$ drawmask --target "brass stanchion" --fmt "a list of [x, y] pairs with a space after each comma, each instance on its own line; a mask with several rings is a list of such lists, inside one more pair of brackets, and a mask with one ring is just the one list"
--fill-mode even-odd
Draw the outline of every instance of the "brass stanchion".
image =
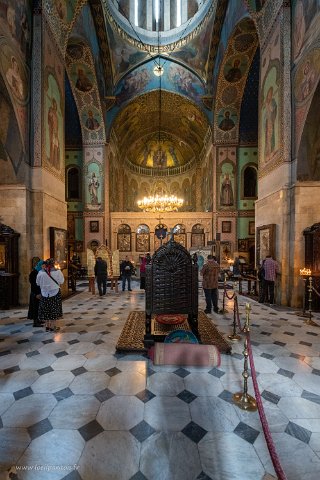
[[246, 303], [246, 308], [245, 306], [246, 313], [246, 317], [244, 329], [243, 328], [244, 333], [246, 333], [250, 331], [250, 319], [251, 305], [250, 303]]
[[227, 275], [228, 274], [224, 273], [224, 288], [223, 301], [222, 310], [219, 312], [223, 314], [228, 312], [227, 311], [225, 307], [226, 288], [227, 282]]
[[308, 325], [313, 326], [320, 327], [320, 325], [316, 323], [312, 320], [312, 295], [313, 287], [312, 282], [312, 278], [310, 275], [309, 279], [309, 283], [308, 287], [309, 297], [308, 299], [309, 309], [308, 308], [309, 315], [304, 322], [305, 323]]
[[248, 379], [249, 375], [248, 370], [248, 338], [245, 339], [243, 355], [244, 353], [244, 370], [242, 374], [244, 381], [244, 385], [243, 392], [238, 392], [233, 395], [233, 400], [236, 405], [240, 408], [244, 410], [251, 411], [257, 411], [257, 404], [255, 398], [248, 394]]
[[233, 327], [233, 331], [231, 335], [228, 335], [228, 338], [232, 341], [237, 341], [241, 339], [241, 337], [240, 335], [236, 333], [236, 314], [237, 308], [236, 310], [237, 302], [237, 295], [238, 294], [234, 293], [234, 312]]

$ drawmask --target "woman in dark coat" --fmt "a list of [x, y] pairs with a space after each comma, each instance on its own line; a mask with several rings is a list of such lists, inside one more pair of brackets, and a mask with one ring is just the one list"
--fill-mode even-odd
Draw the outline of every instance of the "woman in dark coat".
[[44, 325], [38, 318], [39, 304], [41, 296], [41, 292], [40, 287], [36, 284], [36, 280], [38, 273], [42, 268], [44, 261], [41, 259], [33, 269], [29, 275], [29, 280], [31, 288], [29, 303], [28, 315], [27, 318], [33, 321], [33, 327], [40, 327]]

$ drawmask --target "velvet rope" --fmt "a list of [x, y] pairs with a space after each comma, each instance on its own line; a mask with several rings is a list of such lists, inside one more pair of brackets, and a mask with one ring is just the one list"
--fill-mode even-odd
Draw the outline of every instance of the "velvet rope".
[[288, 480], [283, 470], [277, 453], [275, 447], [271, 434], [268, 423], [266, 418], [262, 401], [258, 385], [257, 380], [253, 357], [252, 349], [250, 339], [250, 334], [251, 333], [247, 332], [247, 345], [251, 371], [251, 375], [253, 383], [258, 410], [264, 434], [270, 455], [278, 480]]
[[224, 286], [224, 296], [225, 296], [230, 300], [234, 299], [235, 295], [235, 291], [232, 295], [232, 296], [229, 297], [228, 293], [227, 292], [226, 286]]

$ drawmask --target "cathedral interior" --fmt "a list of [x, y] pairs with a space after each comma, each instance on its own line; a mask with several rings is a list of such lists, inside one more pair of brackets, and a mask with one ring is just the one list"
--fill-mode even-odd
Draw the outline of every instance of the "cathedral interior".
[[[167, 232], [190, 252], [204, 256], [214, 252], [222, 268], [228, 268], [238, 257], [252, 274], [268, 254], [279, 264], [274, 309], [254, 302], [253, 350], [257, 358], [258, 378], [282, 464], [289, 480], [316, 480], [320, 470], [320, 343], [317, 328], [292, 316], [294, 311], [305, 306], [306, 279], [300, 271], [306, 270], [320, 292], [320, 128], [319, 117], [320, 83], [320, 0], [0, 0], [0, 298], [0, 471], [0, 478], [87, 480], [273, 479], [277, 475], [269, 458], [258, 415], [234, 410], [229, 393], [240, 389], [243, 345], [234, 344], [231, 356], [223, 356], [219, 369], [156, 367], [142, 355], [115, 354], [115, 346], [129, 310], [144, 310], [144, 294], [137, 287], [127, 295], [111, 291], [101, 300], [84, 289], [76, 296], [65, 299], [62, 332], [55, 335], [32, 330], [24, 310], [29, 300], [29, 274], [35, 259], [54, 257], [67, 279], [61, 291], [68, 298], [68, 263], [75, 255], [85, 268], [88, 252], [103, 246], [139, 265], [139, 258], [147, 252], [154, 253], [170, 237], [156, 233]], [[173, 208], [147, 209], [137, 204], [145, 197], [172, 199]], [[231, 306], [226, 317], [212, 315], [220, 330], [228, 334], [226, 319], [231, 320]], [[16, 471], [19, 465], [65, 466], [69, 469], [42, 468]], [[319, 292], [312, 297], [314, 310], [320, 310]], [[204, 297], [200, 293], [199, 307], [204, 308]]]

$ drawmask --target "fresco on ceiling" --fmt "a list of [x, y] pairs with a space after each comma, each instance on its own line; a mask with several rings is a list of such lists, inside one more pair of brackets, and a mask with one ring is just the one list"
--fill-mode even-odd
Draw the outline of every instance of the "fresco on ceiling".
[[314, 49], [303, 57], [302, 61], [300, 62], [297, 70], [295, 75], [294, 84], [294, 94], [297, 102], [303, 102], [309, 98], [314, 92], [319, 80], [320, 72], [320, 49]]
[[81, 113], [81, 117], [82, 125], [87, 129], [91, 131], [97, 130], [100, 128], [102, 119], [99, 111], [95, 106], [91, 105], [85, 107]]
[[148, 58], [150, 58], [150, 54], [138, 50], [123, 39], [116, 33], [112, 29], [108, 23], [107, 28], [107, 32], [109, 40], [109, 46], [110, 50], [114, 77], [115, 83], [119, 81], [120, 77], [122, 77], [127, 71]]
[[217, 122], [219, 129], [225, 132], [229, 132], [230, 130], [234, 129], [236, 125], [238, 122], [238, 117], [237, 112], [233, 109], [226, 108], [221, 110], [220, 110], [217, 116]]
[[137, 158], [136, 163], [142, 167], [159, 168], [168, 168], [177, 167], [184, 164], [185, 162], [180, 152], [172, 141], [164, 140], [159, 143], [158, 139], [152, 139], [145, 143], [143, 150]]
[[279, 86], [280, 78], [280, 27], [278, 24], [268, 44], [262, 55], [261, 68], [260, 110], [260, 119], [259, 148], [260, 162], [262, 165], [269, 162], [277, 156], [280, 144], [280, 119], [281, 115], [279, 102], [280, 98]]
[[70, 70], [70, 74], [72, 81], [78, 91], [85, 93], [91, 91], [94, 85], [95, 81], [94, 75], [88, 66], [83, 63], [73, 63]]
[[293, 43], [292, 47], [293, 51], [293, 57], [296, 63], [304, 52], [319, 38], [320, 32], [320, 0], [294, 0], [293, 5], [293, 14], [292, 31]]
[[29, 49], [30, 41], [30, 18], [31, 18], [28, 0], [0, 0], [0, 36], [3, 36], [10, 40], [14, 49], [18, 49], [21, 56], [25, 57]]
[[[218, 46], [216, 58], [214, 66], [214, 78], [217, 79], [219, 70], [222, 61], [227, 47], [228, 41], [234, 29], [236, 24], [244, 17], [249, 15], [244, 1], [240, 0], [234, 0], [230, 2], [229, 1], [226, 13], [224, 22], [219, 40], [219, 46]], [[248, 27], [250, 30], [251, 26], [247, 26], [243, 25], [241, 30], [238, 26], [239, 33], [248, 33]]]
[[62, 167], [62, 162], [64, 145], [63, 140], [63, 99], [56, 79], [53, 73], [47, 70], [45, 80], [45, 101], [44, 112], [45, 134], [45, 146], [47, 163], [56, 170], [60, 171]]
[[235, 55], [237, 56], [230, 56], [224, 66], [224, 77], [228, 82], [233, 83], [238, 82], [243, 76], [247, 72], [248, 64], [248, 56], [241, 56]]
[[102, 193], [103, 181], [101, 169], [101, 165], [94, 161], [90, 161], [86, 166], [85, 178], [86, 183], [85, 188], [85, 208], [88, 210], [100, 210], [102, 203]]
[[[164, 64], [164, 72], [161, 78], [161, 86], [164, 90], [173, 91], [189, 97], [202, 107], [201, 97], [205, 94], [204, 86], [197, 76], [192, 73], [184, 67], [168, 60], [163, 63], [163, 59], [161, 59], [161, 65]], [[116, 103], [120, 105], [137, 95], [150, 90], [158, 89], [160, 85], [159, 77], [154, 74], [155, 61], [152, 61], [139, 67], [122, 80], [119, 84], [116, 90]]]
[[178, 49], [173, 51], [171, 55], [172, 58], [175, 58], [185, 63], [199, 74], [202, 78], [206, 78], [206, 69], [209, 50], [211, 37], [212, 33], [213, 25], [212, 16], [206, 23], [206, 24], [198, 35], [186, 45]]
[[[80, 13], [77, 17], [75, 24], [72, 29], [72, 36], [79, 37], [85, 39], [90, 48], [93, 58], [98, 88], [101, 96], [104, 97], [106, 93], [103, 64], [100, 57], [100, 49], [94, 22], [89, 5], [84, 5], [82, 8]], [[83, 46], [81, 49], [81, 45], [70, 45], [67, 49], [69, 55], [76, 60], [80, 60], [84, 53]]]
[[16, 180], [16, 175], [24, 155], [18, 124], [11, 100], [8, 93], [6, 86], [5, 86], [3, 77], [0, 77], [0, 110], [1, 114], [0, 131], [0, 183], [14, 183]]
[[229, 162], [224, 162], [221, 166], [221, 172], [219, 177], [218, 175], [218, 196], [219, 200], [220, 208], [227, 209], [231, 208], [235, 206], [235, 179], [234, 168], [235, 168], [233, 164]]
[[72, 21], [74, 14], [75, 8], [77, 1], [78, 0], [51, 0], [51, 2], [58, 17], [64, 24], [68, 24]]

